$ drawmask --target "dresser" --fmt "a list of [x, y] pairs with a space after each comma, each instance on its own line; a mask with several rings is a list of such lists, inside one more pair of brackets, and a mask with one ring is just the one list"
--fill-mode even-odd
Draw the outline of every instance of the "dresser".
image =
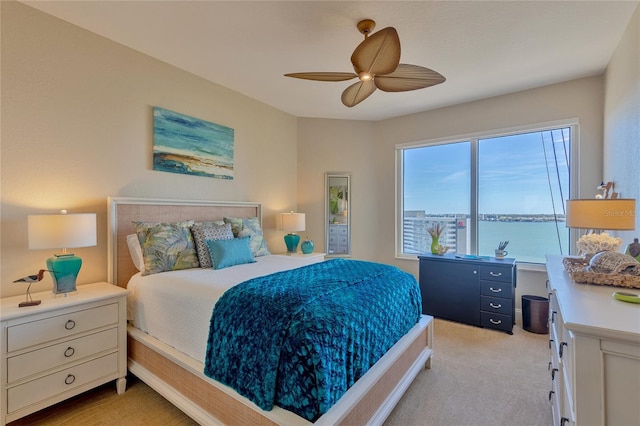
[[332, 255], [337, 254], [349, 254], [349, 239], [348, 224], [329, 224], [328, 248], [327, 249], [328, 254]]
[[[618, 287], [575, 283], [564, 269], [561, 256], [547, 256], [546, 266], [548, 277], [550, 308], [550, 339], [549, 343], [550, 355], [549, 367], [551, 388], [549, 394], [552, 407], [554, 425], [640, 425], [640, 305], [616, 300], [611, 295], [616, 291], [626, 291]], [[625, 289], [638, 294], [639, 289]]]
[[514, 258], [497, 259], [489, 257], [483, 258], [458, 257], [452, 254], [440, 255], [425, 254], [419, 256], [419, 281], [422, 294], [423, 313], [449, 320], [511, 333], [515, 320], [516, 263]]
[[125, 392], [127, 367], [126, 334], [126, 298], [129, 291], [107, 283], [98, 283], [78, 286], [78, 290], [66, 296], [45, 292], [33, 294], [33, 300], [41, 300], [41, 305], [19, 308], [18, 304], [26, 299], [23, 295], [1, 299], [0, 321], [1, 391], [0, 426], [107, 382], [116, 379], [116, 389], [119, 394]]

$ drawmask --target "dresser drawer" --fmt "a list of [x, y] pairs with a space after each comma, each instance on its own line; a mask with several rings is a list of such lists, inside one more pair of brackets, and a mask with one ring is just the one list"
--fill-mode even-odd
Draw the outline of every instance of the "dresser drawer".
[[7, 412], [10, 413], [51, 397], [89, 383], [102, 377], [117, 377], [118, 369], [117, 353], [113, 353], [91, 361], [65, 369], [47, 376], [8, 389], [7, 398]]
[[92, 334], [79, 338], [73, 339], [44, 348], [8, 358], [7, 363], [7, 381], [10, 383], [45, 371], [107, 350], [116, 348], [118, 343], [117, 336], [118, 338], [117, 328], [107, 330]]
[[104, 326], [118, 323], [118, 303], [111, 304], [73, 312], [40, 320], [13, 326], [7, 328], [7, 351], [10, 352], [38, 344], [70, 336]]
[[483, 266], [480, 266], [480, 279], [485, 280], [498, 281], [510, 283], [513, 281], [513, 268], [504, 266], [494, 265], [487, 265]]
[[510, 299], [513, 297], [512, 288], [512, 283], [510, 282], [486, 281], [482, 280], [480, 282], [480, 287], [481, 295], [486, 296], [505, 298]]
[[502, 314], [506, 315], [510, 315], [512, 307], [512, 300], [508, 299], [486, 296], [481, 296], [481, 311], [493, 312]]
[[505, 315], [494, 313], [485, 312], [481, 312], [481, 326], [486, 328], [490, 328], [510, 332], [513, 327], [513, 323], [511, 315]]

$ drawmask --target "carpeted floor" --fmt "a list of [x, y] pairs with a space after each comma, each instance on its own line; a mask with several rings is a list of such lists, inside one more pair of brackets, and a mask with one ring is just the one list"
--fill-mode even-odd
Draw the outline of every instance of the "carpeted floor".
[[432, 368], [419, 374], [385, 423], [390, 426], [465, 425], [552, 425], [551, 408], [548, 398], [551, 382], [547, 367], [549, 357], [548, 340], [549, 336], [529, 333], [516, 324], [513, 335], [436, 319], [434, 335], [434, 360]]
[[[472, 425], [552, 425], [551, 410], [547, 398], [550, 385], [550, 377], [547, 371], [548, 351], [548, 336], [529, 333], [516, 326], [512, 335], [436, 319], [435, 326], [434, 349], [435, 355], [432, 369], [421, 371], [385, 424], [389, 426]], [[120, 396], [116, 394], [114, 384], [110, 383], [9, 424], [10, 426], [29, 425], [196, 425], [193, 421], [135, 377], [129, 377], [126, 392]]]

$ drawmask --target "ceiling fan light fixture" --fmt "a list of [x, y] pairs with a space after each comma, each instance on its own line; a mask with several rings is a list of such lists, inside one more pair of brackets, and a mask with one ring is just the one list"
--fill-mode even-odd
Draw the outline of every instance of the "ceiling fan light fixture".
[[288, 77], [320, 81], [343, 81], [355, 78], [360, 80], [343, 91], [341, 98], [343, 104], [348, 107], [353, 107], [367, 98], [377, 89], [387, 92], [400, 92], [416, 90], [442, 83], [446, 80], [442, 75], [430, 69], [415, 65], [407, 64], [400, 64], [401, 47], [399, 37], [394, 27], [387, 27], [375, 33], [371, 33], [375, 25], [373, 20], [367, 19], [359, 22], [357, 28], [364, 35], [365, 39], [356, 48], [351, 56], [351, 61], [355, 73], [335, 72], [312, 72], [284, 74]]

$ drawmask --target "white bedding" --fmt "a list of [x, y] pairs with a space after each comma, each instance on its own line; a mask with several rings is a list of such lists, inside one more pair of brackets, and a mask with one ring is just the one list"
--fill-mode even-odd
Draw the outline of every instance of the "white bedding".
[[130, 291], [128, 302], [128, 319], [137, 328], [181, 351], [199, 362], [204, 362], [211, 315], [216, 301], [228, 288], [254, 277], [267, 275], [279, 271], [297, 268], [318, 261], [317, 257], [311, 259], [281, 255], [270, 255], [255, 258], [255, 263], [239, 265], [219, 270], [197, 268], [142, 276], [139, 272], [131, 278], [127, 286]]

